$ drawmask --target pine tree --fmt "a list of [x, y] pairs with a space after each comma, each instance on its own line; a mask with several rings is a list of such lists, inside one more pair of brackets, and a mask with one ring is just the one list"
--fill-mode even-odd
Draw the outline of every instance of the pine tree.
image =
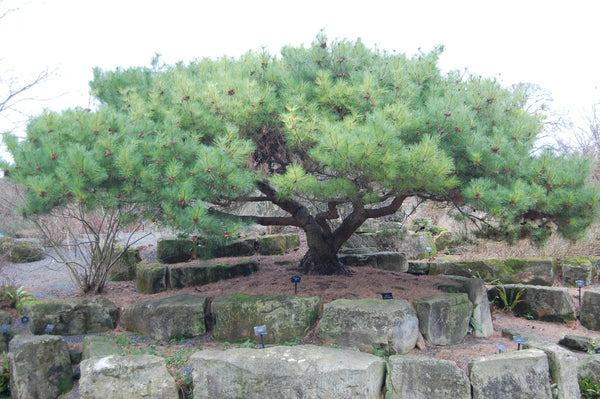
[[[443, 48], [411, 57], [368, 48], [360, 41], [330, 41], [320, 33], [310, 47], [284, 47], [279, 58], [263, 52], [249, 52], [238, 58], [203, 59], [184, 65], [95, 72], [90, 88], [101, 104], [96, 111], [75, 110], [44, 114], [30, 124], [26, 142], [8, 141], [16, 165], [4, 165], [7, 176], [30, 188], [25, 212], [41, 212], [68, 201], [110, 207], [124, 200], [150, 206], [158, 216], [178, 228], [203, 234], [230, 234], [238, 222], [297, 226], [305, 231], [309, 248], [299, 268], [305, 273], [344, 273], [348, 270], [337, 260], [337, 251], [366, 220], [394, 214], [409, 197], [452, 203], [469, 214], [488, 236], [511, 241], [525, 236], [542, 245], [554, 229], [567, 238], [576, 238], [596, 219], [598, 191], [585, 183], [591, 167], [584, 159], [535, 149], [536, 139], [542, 128], [538, 115], [527, 112], [525, 91], [504, 89], [497, 81], [455, 72], [443, 75], [436, 65]], [[240, 203], [272, 203], [283, 211], [283, 217], [239, 214]]]

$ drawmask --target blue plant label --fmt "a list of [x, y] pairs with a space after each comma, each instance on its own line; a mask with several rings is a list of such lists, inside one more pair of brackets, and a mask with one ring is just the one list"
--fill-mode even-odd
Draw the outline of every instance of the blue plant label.
[[268, 334], [267, 333], [267, 329], [266, 325], [261, 325], [263, 326], [255, 326], [254, 328], [254, 332], [256, 336], [260, 336]]
[[430, 253], [432, 252], [432, 247], [426, 247], [426, 251]]
[[518, 344], [525, 344], [526, 342], [526, 338], [521, 336], [514, 336], [513, 339], [514, 342]]
[[391, 292], [383, 292], [385, 293], [381, 293], [382, 297], [382, 299], [386, 300], [393, 299], [393, 296]]
[[600, 347], [596, 347], [598, 348], [595, 348], [595, 354], [600, 354]]
[[585, 286], [585, 281], [581, 280], [577, 280], [575, 281], [576, 287], [581, 288]]
[[47, 325], [46, 326], [44, 331], [46, 334], [50, 334], [53, 331], [54, 327], [54, 325], [53, 324], [49, 324]]
[[498, 353], [502, 353], [506, 351], [506, 349], [505, 345], [500, 344], [496, 344], [496, 349], [500, 352]]
[[23, 316], [21, 319], [21, 323], [24, 324], [30, 323], [29, 322], [30, 320], [28, 316]]
[[596, 263], [595, 266], [597, 270], [600, 270], [600, 263]]
[[301, 279], [301, 276], [295, 275], [291, 277], [291, 282], [294, 283], [300, 283]]
[[1, 327], [1, 332], [4, 334], [8, 334], [10, 329], [10, 325], [8, 324], [2, 324]]

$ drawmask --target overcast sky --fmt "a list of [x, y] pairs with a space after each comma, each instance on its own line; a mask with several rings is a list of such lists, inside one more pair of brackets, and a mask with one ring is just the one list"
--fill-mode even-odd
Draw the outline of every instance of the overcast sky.
[[[600, 32], [598, 26], [600, 0], [554, 0], [486, 1], [436, 0], [356, 1], [306, 0], [293, 2], [250, 0], [241, 1], [169, 0], [0, 0], [0, 9], [20, 7], [0, 20], [0, 77], [13, 76], [21, 77], [23, 82], [45, 69], [55, 72], [50, 80], [29, 93], [41, 100], [21, 104], [19, 110], [28, 115], [38, 115], [45, 107], [56, 110], [89, 105], [88, 86], [94, 65], [108, 70], [120, 67], [148, 65], [155, 52], [162, 54], [165, 62], [187, 61], [202, 57], [235, 56], [263, 46], [276, 55], [285, 44], [310, 44], [321, 28], [331, 38], [360, 38], [369, 46], [413, 55], [420, 48], [427, 51], [439, 44], [446, 46], [439, 65], [444, 71], [467, 68], [471, 73], [497, 78], [507, 86], [521, 82], [535, 83], [551, 92], [557, 108], [563, 108], [576, 118], [600, 100]], [[0, 117], [0, 131], [11, 130], [22, 117], [4, 112]]]

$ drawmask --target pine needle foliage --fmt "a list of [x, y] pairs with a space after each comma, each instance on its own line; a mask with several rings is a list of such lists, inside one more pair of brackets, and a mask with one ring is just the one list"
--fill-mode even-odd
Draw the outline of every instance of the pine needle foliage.
[[[279, 57], [255, 50], [236, 58], [202, 59], [189, 63], [149, 68], [140, 67], [106, 72], [96, 68], [90, 87], [101, 105], [93, 113], [82, 109], [45, 113], [30, 123], [24, 143], [8, 135], [5, 140], [15, 160], [14, 165], [3, 164], [6, 176], [29, 188], [24, 213], [43, 212], [71, 200], [91, 208], [117, 206], [120, 201], [149, 205], [156, 217], [182, 230], [202, 234], [231, 234], [239, 221], [273, 225], [293, 225], [305, 229], [310, 250], [304, 262], [308, 272], [339, 272], [343, 267], [335, 264], [337, 250], [365, 220], [395, 213], [410, 196], [454, 204], [476, 222], [484, 235], [510, 241], [528, 237], [541, 246], [554, 229], [571, 240], [580, 236], [597, 216], [597, 191], [585, 183], [591, 167], [585, 159], [535, 149], [536, 139], [542, 129], [538, 114], [526, 110], [527, 91], [503, 88], [497, 81], [461, 72], [441, 73], [437, 65], [442, 47], [410, 57], [367, 47], [359, 40], [329, 40], [322, 31], [309, 46], [283, 48]], [[231, 210], [246, 202], [271, 202], [286, 212], [287, 216], [269, 217], [256, 214], [242, 215]], [[237, 218], [222, 218], [233, 213]], [[329, 263], [332, 269], [318, 266]]]

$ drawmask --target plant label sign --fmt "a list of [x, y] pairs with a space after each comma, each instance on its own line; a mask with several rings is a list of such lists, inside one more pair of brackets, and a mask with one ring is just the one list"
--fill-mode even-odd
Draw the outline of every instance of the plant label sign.
[[381, 292], [382, 299], [387, 300], [393, 299], [393, 296], [391, 292], [383, 292], [382, 294]]
[[500, 344], [496, 344], [496, 348], [500, 354], [501, 353], [502, 353], [506, 351], [506, 349], [505, 345]]
[[585, 287], [585, 281], [583, 280], [577, 280], [575, 281], [576, 287], [580, 288]]
[[522, 349], [521, 348], [521, 345], [526, 343], [526, 338], [521, 336], [513, 336], [513, 340], [518, 346], [518, 350]]
[[296, 296], [297, 294], [297, 287], [301, 280], [301, 276], [295, 275], [291, 277], [291, 282], [294, 283], [294, 292]]
[[264, 335], [268, 334], [267, 333], [267, 330], [266, 325], [262, 325], [260, 326], [255, 326], [254, 328], [254, 332], [256, 336], [260, 336], [262, 348], [264, 349], [265, 348], [264, 339]]
[[595, 354], [600, 354], [600, 347], [596, 347], [598, 348], [595, 348]]
[[261, 325], [263, 326], [255, 326], [254, 328], [254, 332], [256, 336], [260, 336], [265, 335], [267, 334], [267, 330], [266, 325]]
[[526, 342], [526, 338], [521, 336], [514, 336], [513, 339], [514, 342], [518, 344], [525, 344]]

